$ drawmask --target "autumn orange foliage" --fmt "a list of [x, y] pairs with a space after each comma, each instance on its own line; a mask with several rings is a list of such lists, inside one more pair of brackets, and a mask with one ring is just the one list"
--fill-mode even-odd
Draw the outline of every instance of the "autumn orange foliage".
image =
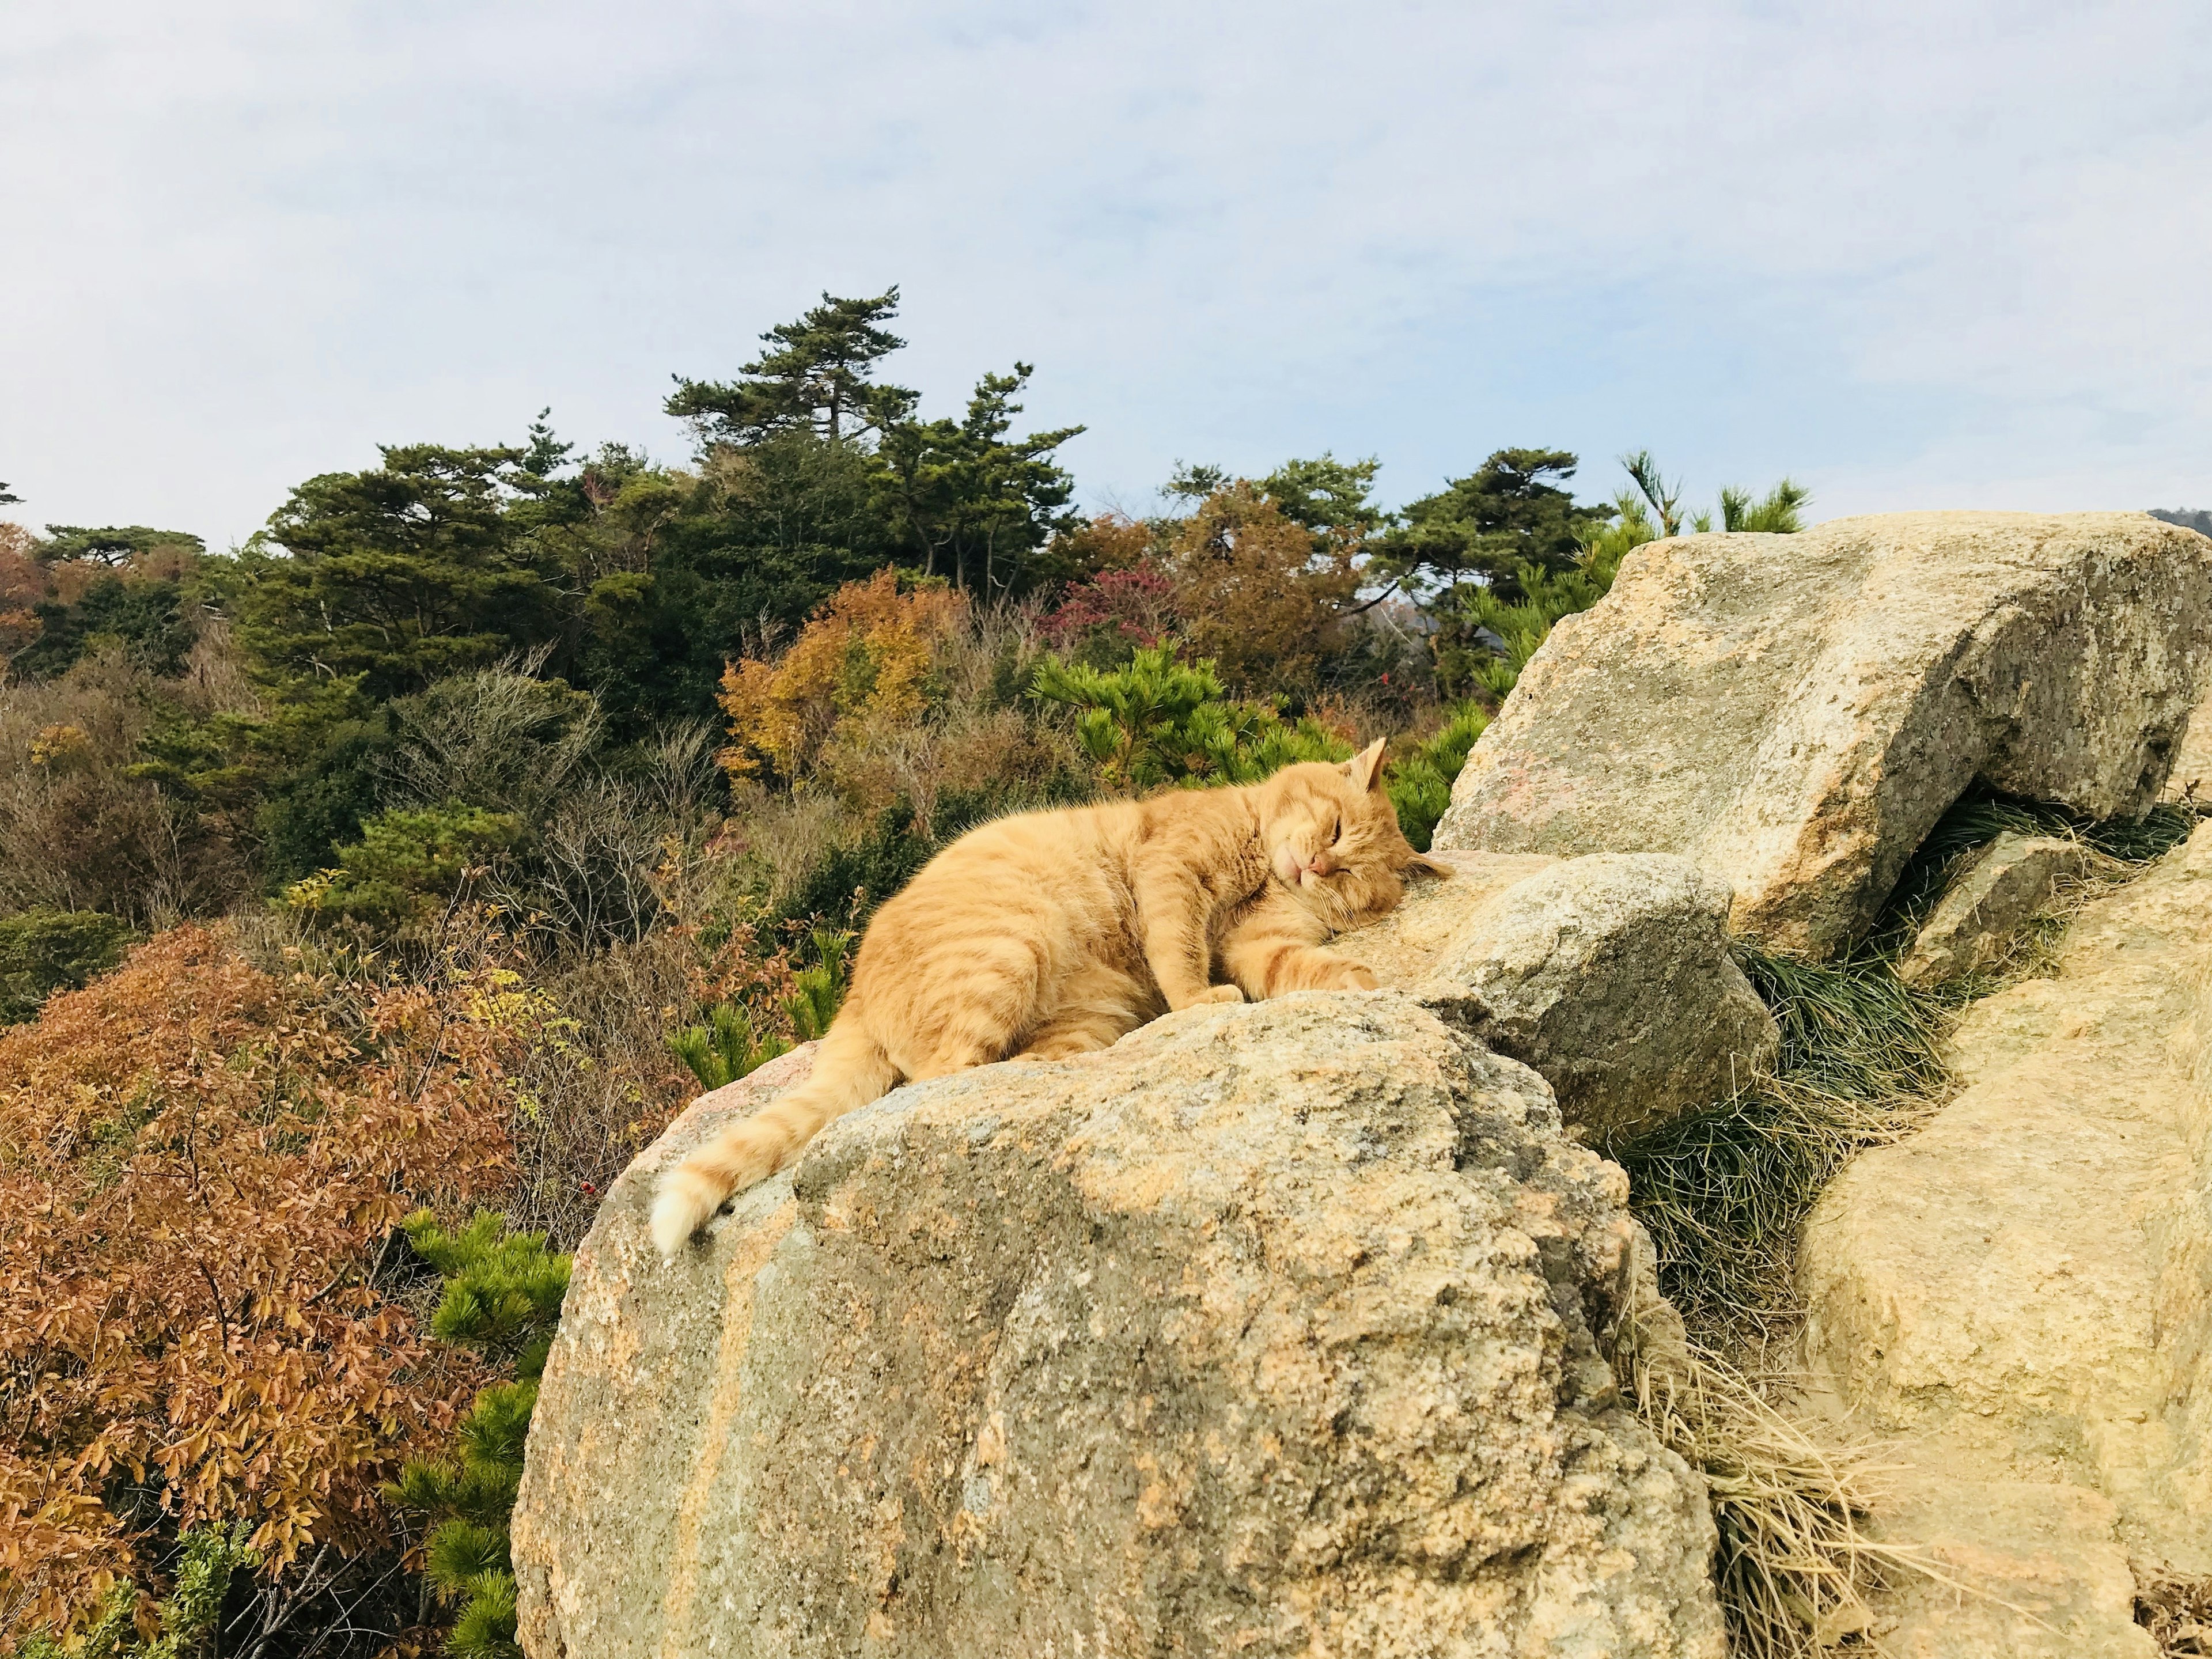
[[732, 742], [720, 758], [734, 777], [755, 776], [765, 763], [787, 780], [796, 777], [832, 738], [850, 738], [912, 725], [925, 710], [927, 676], [944, 642], [968, 615], [964, 596], [938, 583], [902, 587], [899, 572], [886, 568], [868, 581], [847, 583], [817, 611], [787, 651], [774, 660], [748, 657], [727, 665], [719, 700], [731, 723]]
[[1246, 694], [1265, 688], [1305, 690], [1323, 652], [1334, 643], [1336, 618], [1360, 585], [1350, 544], [1317, 538], [1248, 483], [1241, 481], [1213, 493], [1173, 533], [1168, 565], [1180, 611], [1188, 619], [1188, 646], [1193, 654], [1212, 659], [1232, 689]]
[[465, 1351], [431, 1342], [388, 1284], [407, 1254], [392, 1225], [420, 1202], [453, 1206], [498, 1194], [510, 1176], [504, 1076], [530, 1012], [498, 969], [456, 967], [428, 983], [345, 996], [302, 975], [287, 981], [250, 966], [225, 928], [190, 927], [156, 937], [104, 981], [52, 1000], [35, 1022], [0, 1033], [0, 1626], [66, 1630], [124, 1577], [151, 1582], [140, 1550], [151, 1528], [243, 1520], [275, 1572], [311, 1548], [390, 1548], [393, 1524], [378, 1490], [409, 1455], [435, 1452], [485, 1376]]

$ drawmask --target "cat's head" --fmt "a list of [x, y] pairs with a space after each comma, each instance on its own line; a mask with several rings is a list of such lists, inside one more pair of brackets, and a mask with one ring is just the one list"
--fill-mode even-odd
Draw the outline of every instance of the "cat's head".
[[1268, 850], [1273, 875], [1334, 932], [1355, 927], [1387, 914], [1402, 897], [1407, 876], [1416, 872], [1449, 878], [1451, 867], [1416, 851], [1404, 836], [1381, 775], [1384, 744], [1380, 738], [1358, 755], [1342, 763], [1312, 763], [1285, 767], [1260, 787], [1261, 836]]

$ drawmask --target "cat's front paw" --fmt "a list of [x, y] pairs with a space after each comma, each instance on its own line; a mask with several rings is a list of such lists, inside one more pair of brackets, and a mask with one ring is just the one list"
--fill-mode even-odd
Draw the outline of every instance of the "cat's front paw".
[[1211, 987], [1197, 1000], [1198, 1005], [1219, 1003], [1224, 1004], [1232, 1003], [1240, 1004], [1246, 1000], [1243, 989], [1233, 984], [1220, 984]]
[[1325, 988], [1341, 990], [1372, 990], [1379, 988], [1379, 981], [1376, 975], [1364, 964], [1346, 961], [1333, 964], [1331, 975], [1324, 982]]

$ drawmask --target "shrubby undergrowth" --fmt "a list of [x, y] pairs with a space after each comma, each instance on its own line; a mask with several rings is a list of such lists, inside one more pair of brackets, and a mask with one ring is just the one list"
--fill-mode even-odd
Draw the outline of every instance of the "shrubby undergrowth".
[[[1632, 492], [1602, 507], [1573, 501], [1571, 454], [1504, 449], [1399, 514], [1377, 505], [1375, 460], [1292, 459], [1261, 478], [1180, 465], [1151, 514], [1078, 515], [1060, 453], [1080, 429], [1016, 434], [1027, 366], [982, 376], [960, 416], [924, 419], [916, 393], [882, 380], [896, 295], [823, 301], [727, 381], [684, 380], [669, 403], [698, 439], [680, 466], [615, 442], [582, 454], [539, 420], [515, 445], [391, 445], [374, 466], [304, 481], [239, 550], [154, 527], [0, 529], [0, 1651], [267, 1654], [496, 1651], [513, 1637], [503, 1515], [562, 1251], [581, 1237], [606, 1187], [684, 1100], [826, 1029], [866, 916], [948, 841], [992, 816], [1227, 781], [1390, 739], [1385, 779], [1409, 837], [1425, 848], [1462, 761], [1551, 624], [1600, 599], [1637, 544], [1680, 526], [1674, 489], [1632, 457]], [[1723, 495], [1730, 527], [1794, 528], [1789, 491]]]

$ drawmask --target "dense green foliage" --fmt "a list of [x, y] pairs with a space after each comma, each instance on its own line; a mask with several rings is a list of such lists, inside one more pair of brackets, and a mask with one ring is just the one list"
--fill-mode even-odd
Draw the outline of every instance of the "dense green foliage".
[[1383, 556], [1387, 567], [1411, 576], [1436, 578], [1455, 585], [1471, 577], [1510, 592], [1526, 567], [1553, 572], [1569, 568], [1579, 555], [1582, 527], [1603, 518], [1602, 510], [1577, 505], [1562, 484], [1577, 471], [1577, 458], [1565, 451], [1509, 449], [1495, 452], [1473, 474], [1449, 482], [1443, 491], [1413, 501], [1405, 510], [1403, 526], [1389, 534]]
[[1428, 851], [1435, 826], [1449, 805], [1451, 787], [1468, 753], [1488, 724], [1489, 714], [1479, 702], [1468, 702], [1449, 710], [1443, 723], [1424, 741], [1389, 760], [1384, 780], [1404, 833], [1417, 850]]
[[[1291, 459], [1256, 480], [1179, 463], [1157, 517], [1076, 516], [1060, 453], [1083, 428], [1016, 431], [1030, 366], [981, 375], [962, 415], [924, 417], [920, 394], [883, 374], [897, 350], [896, 290], [821, 300], [726, 379], [679, 378], [666, 406], [692, 426], [697, 453], [673, 466], [618, 442], [582, 453], [540, 416], [510, 444], [390, 444], [374, 465], [302, 482], [243, 549], [212, 556], [189, 533], [143, 526], [0, 529], [0, 629], [9, 648], [16, 789], [0, 811], [1, 913], [98, 912], [138, 929], [265, 900], [359, 947], [425, 944], [459, 906], [486, 899], [540, 946], [579, 953], [640, 941], [697, 901], [702, 939], [756, 927], [761, 960], [799, 947], [811, 926], [853, 927], [961, 829], [997, 813], [1170, 785], [1249, 781], [1290, 761], [1340, 758], [1377, 735], [1393, 740], [1387, 777], [1409, 836], [1425, 843], [1469, 744], [1557, 622], [1597, 602], [1634, 546], [1681, 526], [1679, 495], [1644, 452], [1624, 458], [1630, 484], [1607, 505], [1576, 501], [1571, 453], [1507, 447], [1396, 514], [1375, 501], [1377, 459]], [[1721, 491], [1729, 528], [1794, 528], [1806, 498], [1788, 479], [1764, 495]], [[690, 1063], [726, 1067], [709, 995], [678, 1014]], [[2, 965], [21, 1009], [79, 971]], [[763, 1043], [792, 1019], [780, 1005], [759, 1011]], [[751, 827], [796, 812], [774, 847]]]
[[412, 1249], [444, 1279], [444, 1293], [432, 1321], [432, 1333], [444, 1340], [468, 1345], [513, 1370], [514, 1379], [483, 1389], [459, 1426], [453, 1453], [447, 1459], [411, 1461], [390, 1491], [395, 1502], [428, 1518], [432, 1528], [424, 1547], [428, 1583], [457, 1612], [446, 1650], [459, 1659], [520, 1659], [508, 1527], [521, 1474], [525, 1442], [546, 1358], [569, 1279], [568, 1257], [547, 1250], [544, 1234], [510, 1232], [502, 1216], [483, 1211], [458, 1233], [448, 1233], [426, 1211], [410, 1217], [404, 1228]]
[[1036, 696], [1077, 710], [1075, 735], [1109, 783], [1143, 790], [1167, 783], [1189, 785], [1255, 782], [1283, 765], [1305, 760], [1344, 760], [1352, 751], [1349, 744], [1310, 719], [1286, 724], [1273, 706], [1231, 700], [1211, 659], [1182, 664], [1164, 647], [1137, 651], [1127, 666], [1109, 672], [1049, 659], [1039, 663], [1032, 684]]
[[99, 913], [36, 908], [0, 919], [0, 1025], [30, 1018], [48, 995], [59, 989], [76, 988], [115, 965], [131, 936], [130, 927], [116, 917]]
[[337, 867], [302, 879], [287, 890], [286, 902], [297, 909], [320, 916], [360, 922], [378, 933], [390, 933], [407, 921], [422, 920], [459, 890], [470, 868], [484, 866], [515, 841], [520, 826], [515, 817], [454, 801], [417, 811], [395, 810], [380, 813], [362, 825], [360, 842], [337, 848]]

